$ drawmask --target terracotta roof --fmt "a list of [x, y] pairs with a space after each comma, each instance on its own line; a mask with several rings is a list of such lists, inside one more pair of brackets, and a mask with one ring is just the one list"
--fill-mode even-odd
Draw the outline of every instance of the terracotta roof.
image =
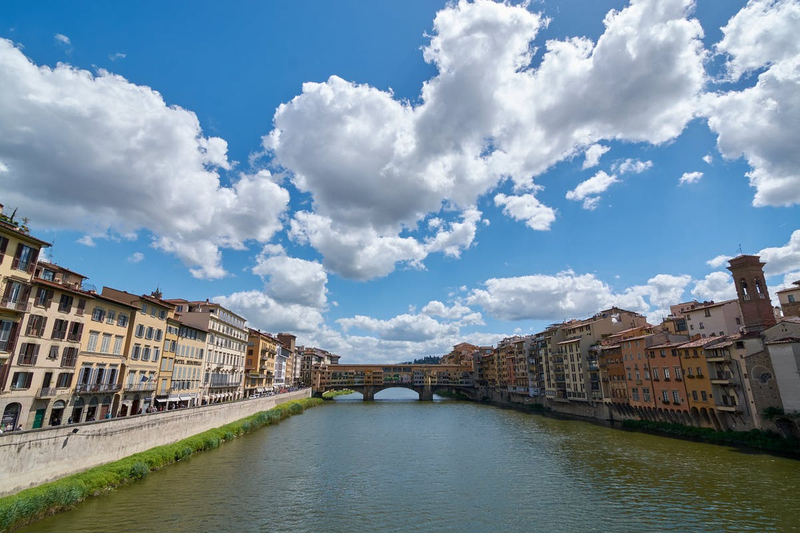
[[651, 350], [665, 348], [669, 348], [674, 347], [683, 346], [684, 342], [679, 341], [677, 342], [668, 342], [644, 348], [647, 350]]
[[703, 347], [710, 343], [720, 341], [725, 337], [715, 336], [710, 337], [702, 338], [682, 344], [681, 347], [682, 349], [691, 348]]

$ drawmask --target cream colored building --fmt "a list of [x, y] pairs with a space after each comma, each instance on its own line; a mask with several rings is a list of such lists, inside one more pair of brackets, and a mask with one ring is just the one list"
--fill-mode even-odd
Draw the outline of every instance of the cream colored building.
[[91, 298], [80, 289], [85, 277], [55, 264], [40, 262], [33, 279], [27, 307], [28, 311], [23, 317], [14, 356], [9, 362], [10, 379], [3, 391], [0, 409], [16, 402], [19, 406], [20, 417], [17, 425], [25, 429], [34, 429], [46, 426], [59, 425], [67, 421], [64, 414], [71, 396], [71, 388], [83, 332], [87, 301]]
[[190, 407], [202, 404], [202, 388], [203, 368], [207, 346], [207, 340], [208, 332], [198, 326], [194, 326], [184, 323], [179, 316], [178, 320], [180, 324], [177, 336], [177, 343], [174, 354], [174, 367], [172, 371], [172, 382], [170, 400], [178, 406], [185, 407]]
[[180, 313], [182, 323], [207, 331], [205, 359], [201, 387], [201, 402], [215, 402], [235, 400], [243, 398], [244, 384], [245, 361], [248, 339], [248, 331], [245, 319], [218, 304], [206, 301], [190, 301], [179, 299], [167, 300], [174, 305], [176, 312]]
[[103, 286], [102, 295], [115, 301], [136, 307], [137, 311], [132, 315], [128, 328], [127, 344], [124, 352], [125, 358], [121, 403], [118, 414], [124, 416], [143, 412], [154, 406], [154, 398], [158, 383], [157, 378], [168, 318], [174, 315], [174, 306], [160, 298], [160, 293], [156, 291], [150, 295], [137, 295]]
[[800, 317], [800, 280], [792, 282], [793, 286], [776, 292], [780, 305], [782, 315], [786, 317]]

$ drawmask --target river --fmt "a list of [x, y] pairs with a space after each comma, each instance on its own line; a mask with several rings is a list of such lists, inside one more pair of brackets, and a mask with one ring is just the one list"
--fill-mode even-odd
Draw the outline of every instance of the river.
[[167, 532], [186, 533], [234, 531], [349, 533], [379, 532], [710, 531], [800, 531], [800, 462], [764, 454], [750, 454], [729, 448], [616, 430], [583, 422], [553, 419], [472, 403], [451, 401], [417, 402], [415, 393], [398, 389], [383, 392], [373, 404], [343, 397], [165, 469], [141, 481], [24, 528], [21, 532]]

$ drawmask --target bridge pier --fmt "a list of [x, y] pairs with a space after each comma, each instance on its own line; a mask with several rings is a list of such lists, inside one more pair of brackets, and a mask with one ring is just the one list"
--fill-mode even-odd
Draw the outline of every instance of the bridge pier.
[[363, 387], [361, 391], [358, 391], [362, 393], [363, 397], [363, 401], [374, 401], [374, 395], [375, 393], [373, 387]]
[[420, 393], [420, 400], [423, 401], [432, 401], [433, 399], [433, 390], [431, 386], [427, 385], [425, 385]]

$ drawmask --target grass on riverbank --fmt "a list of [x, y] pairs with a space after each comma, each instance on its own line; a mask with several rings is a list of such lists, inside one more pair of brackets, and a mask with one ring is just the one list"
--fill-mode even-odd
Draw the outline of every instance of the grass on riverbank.
[[355, 391], [348, 389], [343, 389], [339, 390], [329, 390], [322, 394], [322, 398], [326, 400], [331, 400], [338, 396], [354, 394]]
[[708, 428], [700, 428], [678, 424], [640, 420], [623, 420], [622, 427], [626, 429], [633, 429], [665, 435], [722, 445], [745, 446], [800, 457], [800, 439], [785, 438], [775, 433], [763, 431], [755, 429], [747, 432], [731, 431], [718, 431]]
[[151, 472], [186, 458], [198, 452], [217, 448], [220, 444], [264, 426], [276, 423], [292, 415], [300, 414], [306, 409], [322, 402], [317, 398], [305, 398], [284, 403], [271, 409], [196, 435], [172, 444], [161, 446], [45, 484], [25, 490], [13, 495], [0, 499], [0, 531], [9, 531], [55, 513], [70, 509], [85, 499], [104, 494], [124, 484], [144, 478]]

